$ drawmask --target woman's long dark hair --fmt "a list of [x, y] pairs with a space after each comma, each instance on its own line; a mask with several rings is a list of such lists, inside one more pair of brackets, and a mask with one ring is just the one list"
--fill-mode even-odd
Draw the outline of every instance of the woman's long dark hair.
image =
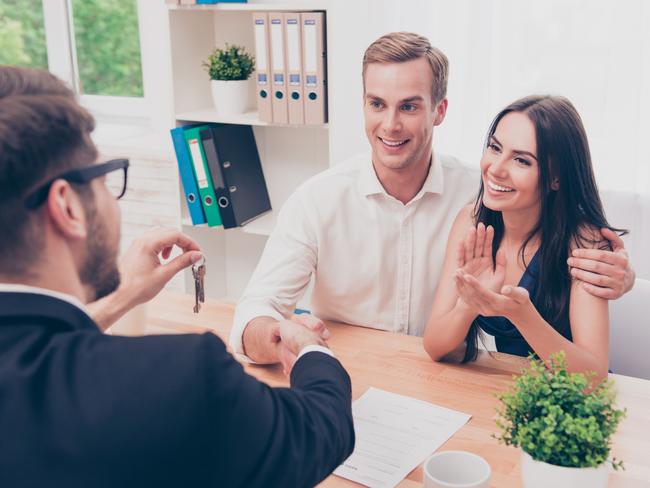
[[[502, 118], [509, 113], [514, 112], [525, 114], [535, 126], [541, 207], [539, 220], [521, 247], [520, 256], [523, 261], [526, 247], [534, 236], [539, 235], [538, 274], [535, 278], [538, 284], [535, 295], [531, 297], [541, 315], [565, 337], [570, 337], [570, 330], [567, 321], [561, 320], [568, 312], [570, 298], [571, 276], [566, 262], [572, 245], [579, 247], [601, 241], [591, 236], [590, 230], [606, 227], [623, 234], [628, 231], [612, 228], [607, 222], [593, 173], [590, 152], [582, 120], [574, 107], [567, 98], [556, 96], [528, 96], [514, 102], [501, 111], [492, 122], [487, 135], [486, 147]], [[481, 222], [494, 227], [493, 256], [494, 260], [504, 234], [504, 226], [501, 212], [489, 209], [483, 203], [484, 186], [482, 178], [474, 209], [475, 224]], [[463, 362], [474, 360], [477, 355], [478, 326], [475, 320], [466, 337], [467, 345]], [[559, 190], [553, 190], [551, 186], [556, 178], [559, 182]]]

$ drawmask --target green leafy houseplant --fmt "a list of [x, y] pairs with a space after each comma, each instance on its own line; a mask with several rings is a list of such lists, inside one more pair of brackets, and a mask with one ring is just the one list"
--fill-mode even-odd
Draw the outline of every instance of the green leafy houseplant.
[[235, 45], [226, 45], [225, 49], [215, 48], [206, 61], [202, 64], [208, 73], [211, 80], [247, 80], [254, 69], [255, 58], [247, 52], [243, 47]]
[[[497, 425], [503, 432], [496, 438], [502, 443], [519, 447], [535, 460], [558, 466], [582, 468], [596, 468], [607, 460], [610, 452], [611, 438], [625, 412], [614, 407], [615, 394], [613, 382], [607, 380], [595, 386], [592, 381], [594, 374], [568, 373], [564, 351], [552, 355], [548, 367], [542, 361], [531, 358], [529, 367], [516, 379], [513, 388], [497, 396], [502, 403], [502, 408], [497, 409]], [[611, 460], [614, 469], [623, 468], [622, 461]]]

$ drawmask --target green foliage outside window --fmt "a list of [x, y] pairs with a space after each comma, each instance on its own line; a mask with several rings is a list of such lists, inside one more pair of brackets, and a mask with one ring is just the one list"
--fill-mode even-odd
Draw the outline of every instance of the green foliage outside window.
[[[614, 407], [615, 394], [613, 381], [607, 380], [595, 386], [592, 381], [594, 374], [568, 373], [564, 351], [551, 356], [548, 368], [542, 361], [532, 359], [529, 368], [518, 377], [510, 390], [498, 396], [504, 406], [497, 410], [498, 415], [497, 424], [503, 432], [497, 437], [501, 443], [520, 447], [535, 460], [564, 467], [597, 467], [608, 459], [611, 446], [611, 438], [625, 412]], [[622, 461], [611, 460], [614, 469], [622, 468]]]
[[[142, 97], [143, 92], [137, 9], [136, 0], [73, 0], [72, 5], [78, 67], [82, 94]], [[28, 66], [48, 69], [48, 65], [42, 0], [0, 0], [0, 64]]]
[[82, 93], [88, 94], [142, 97], [143, 93], [138, 23], [136, 0], [72, 0], [73, 14], [78, 66]]
[[45, 68], [48, 66], [42, 4], [42, 0], [0, 0], [0, 64]]
[[211, 80], [247, 80], [254, 69], [254, 57], [251, 55], [242, 47], [234, 45], [230, 46], [227, 43], [225, 49], [215, 48], [203, 65], [208, 73]]

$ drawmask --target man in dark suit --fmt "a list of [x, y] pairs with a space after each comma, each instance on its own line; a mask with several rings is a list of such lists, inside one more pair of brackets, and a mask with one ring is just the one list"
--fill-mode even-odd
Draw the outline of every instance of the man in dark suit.
[[[157, 231], [131, 254], [131, 267], [122, 286], [116, 260], [121, 216], [116, 201], [126, 188], [126, 159], [96, 164], [97, 152], [89, 136], [95, 125], [92, 117], [76, 103], [73, 93], [48, 72], [0, 66], [0, 360], [0, 486], [122, 487], [207, 486], [312, 486], [322, 480], [353, 451], [350, 379], [318, 333], [286, 321], [276, 330], [286, 369], [291, 371], [291, 388], [270, 388], [248, 375], [226, 350], [223, 342], [213, 334], [172, 336], [122, 337], [104, 335], [83, 304], [96, 301], [92, 311], [105, 326], [130, 306], [155, 294], [169, 277], [201, 256], [197, 244], [176, 231]], [[158, 261], [158, 252], [167, 257], [172, 246], [182, 247], [182, 255], [166, 267]], [[110, 172], [123, 182], [113, 195], [104, 180]]]

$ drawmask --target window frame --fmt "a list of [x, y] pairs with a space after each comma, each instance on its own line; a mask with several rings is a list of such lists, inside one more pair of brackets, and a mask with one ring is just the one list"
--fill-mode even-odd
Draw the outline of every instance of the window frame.
[[145, 83], [145, 68], [144, 55], [142, 47], [143, 29], [143, 24], [140, 20], [143, 0], [136, 0], [141, 54], [141, 66], [143, 77], [143, 97], [97, 95], [81, 94], [74, 33], [74, 25], [72, 15], [72, 0], [42, 0], [43, 13], [45, 26], [46, 43], [49, 71], [68, 83], [79, 95], [81, 104], [90, 110], [93, 115], [99, 118], [110, 118], [149, 119], [149, 105]]

